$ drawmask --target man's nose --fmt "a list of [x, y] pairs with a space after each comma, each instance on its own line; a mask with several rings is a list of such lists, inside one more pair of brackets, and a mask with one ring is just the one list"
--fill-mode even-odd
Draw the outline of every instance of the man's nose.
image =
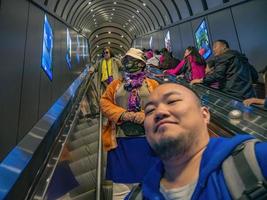
[[155, 111], [155, 115], [154, 119], [156, 123], [157, 122], [169, 116], [169, 113], [167, 109], [166, 105], [160, 104]]

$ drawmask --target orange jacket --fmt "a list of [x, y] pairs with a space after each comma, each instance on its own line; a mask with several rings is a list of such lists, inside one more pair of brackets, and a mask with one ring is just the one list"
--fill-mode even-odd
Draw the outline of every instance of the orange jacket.
[[[117, 147], [116, 136], [116, 125], [120, 123], [119, 120], [123, 112], [127, 111], [126, 109], [121, 107], [114, 104], [115, 100], [115, 96], [116, 92], [122, 83], [122, 79], [118, 79], [111, 82], [106, 89], [100, 100], [100, 107], [103, 114], [105, 116], [108, 118], [108, 122], [103, 129], [102, 138], [103, 142], [104, 150], [108, 151]], [[145, 80], [148, 87], [149, 92], [152, 92], [158, 85], [158, 83], [154, 80], [147, 78]]]

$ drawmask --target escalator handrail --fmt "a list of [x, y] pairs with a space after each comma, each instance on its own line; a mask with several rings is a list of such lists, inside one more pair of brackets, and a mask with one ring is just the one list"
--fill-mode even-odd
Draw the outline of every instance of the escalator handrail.
[[[103, 156], [102, 139], [102, 124], [103, 122], [102, 113], [99, 105], [99, 123], [98, 136], [99, 134], [98, 143], [98, 150], [97, 167], [97, 178], [96, 195], [96, 200], [101, 200], [101, 196], [102, 174], [102, 168], [103, 170], [102, 163]], [[99, 84], [97, 89], [98, 95], [100, 98], [102, 93], [101, 88], [101, 84]]]

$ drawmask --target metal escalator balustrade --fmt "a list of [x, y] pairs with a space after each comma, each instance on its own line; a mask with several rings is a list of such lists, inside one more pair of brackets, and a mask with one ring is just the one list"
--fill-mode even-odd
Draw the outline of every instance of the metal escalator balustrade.
[[[96, 174], [97, 146], [99, 145], [94, 141], [98, 138], [95, 133], [96, 131], [95, 126], [99, 122], [93, 119], [91, 120], [86, 117], [78, 119], [81, 115], [81, 102], [85, 97], [86, 92], [93, 79], [92, 75], [89, 80], [84, 84], [84, 88], [77, 102], [76, 109], [73, 110], [70, 115], [72, 116], [69, 120], [69, 124], [66, 125], [67, 133], [60, 134], [60, 138], [57, 140], [55, 150], [51, 152], [51, 156], [42, 176], [31, 199], [54, 199], [61, 196], [66, 190], [68, 192], [68, 198], [73, 199], [91, 199], [95, 196]], [[82, 158], [80, 154], [71, 153], [81, 146], [84, 142], [85, 146], [84, 160], [88, 162], [80, 161], [81, 157]], [[82, 170], [77, 171], [77, 167], [75, 167], [76, 160], [79, 164]], [[65, 149], [70, 149], [69, 156], [63, 155], [66, 153]], [[93, 142], [94, 146], [85, 144]], [[84, 170], [88, 165], [92, 167]], [[84, 136], [87, 140], [81, 141]], [[84, 167], [80, 164], [85, 164], [85, 167]], [[56, 163], [52, 161], [56, 159]], [[73, 191], [69, 191], [72, 187]]]
[[[44, 171], [41, 182], [37, 188], [34, 197], [31, 199], [71, 199], [76, 200], [99, 199], [112, 199], [112, 182], [107, 181], [103, 181], [105, 172], [106, 160], [106, 154], [102, 152], [102, 140], [101, 136], [102, 120], [102, 116], [100, 112], [99, 119], [90, 115], [82, 115], [81, 108], [81, 102], [72, 118], [71, 127], [68, 131], [68, 133], [62, 135], [63, 138], [58, 140], [58, 150], [51, 154], [50, 162]], [[88, 100], [92, 100], [92, 95], [88, 96], [86, 92], [89, 88], [89, 84], [81, 99], [88, 97]], [[90, 87], [90, 89], [96, 89], [96, 87]], [[95, 110], [95, 108], [91, 108], [90, 111]], [[95, 95], [96, 98], [99, 95]], [[52, 166], [53, 170], [50, 169]]]

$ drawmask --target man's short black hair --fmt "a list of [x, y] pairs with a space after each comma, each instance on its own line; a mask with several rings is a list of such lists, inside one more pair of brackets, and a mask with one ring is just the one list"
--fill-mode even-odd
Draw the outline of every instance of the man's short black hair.
[[218, 40], [217, 40], [213, 43], [219, 42], [225, 45], [227, 47], [225, 48], [230, 48], [229, 45], [229, 44], [226, 40], [220, 39]]
[[173, 82], [169, 81], [167, 81], [162, 84], [174, 84], [179, 85], [189, 90], [195, 95], [197, 102], [201, 107], [202, 105], [202, 101], [200, 96], [194, 88], [195, 87], [194, 85], [190, 86], [192, 85], [187, 85]]

